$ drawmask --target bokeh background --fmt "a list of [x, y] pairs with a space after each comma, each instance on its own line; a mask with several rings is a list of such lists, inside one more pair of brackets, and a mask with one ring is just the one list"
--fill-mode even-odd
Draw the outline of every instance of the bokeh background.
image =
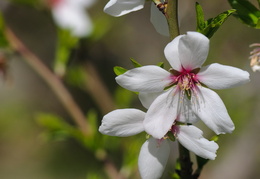
[[[2, 78], [0, 82], [0, 179], [84, 179], [109, 178], [104, 170], [104, 161], [99, 160], [99, 152], [94, 151], [71, 136], [50, 134], [46, 128], [39, 123], [39, 114], [54, 114], [60, 117], [69, 124], [74, 125], [73, 121], [56, 96], [39, 74], [17, 53], [7, 55], [8, 68], [6, 78]], [[260, 175], [260, 137], [259, 133], [260, 123], [259, 117], [260, 101], [260, 73], [251, 71], [249, 56], [251, 49], [249, 45], [253, 43], [260, 43], [260, 31], [249, 27], [232, 16], [224, 24], [211, 39], [211, 45], [208, 59], [205, 64], [218, 63], [234, 66], [246, 70], [250, 73], [251, 82], [240, 87], [217, 91], [223, 100], [237, 129], [231, 134], [221, 135], [218, 143], [220, 147], [216, 160], [207, 163], [199, 179], [258, 179]], [[67, 68], [92, 65], [95, 75], [94, 82], [103, 84], [106, 91], [112, 99], [112, 103], [121, 108], [128, 107], [143, 108], [135, 94], [119, 88], [115, 82], [114, 66], [121, 66], [128, 69], [133, 68], [129, 58], [133, 58], [143, 65], [154, 64], [165, 61], [165, 69], [170, 68], [163, 54], [163, 50], [169, 39], [158, 34], [150, 22], [150, 4], [146, 3], [145, 9], [121, 17], [115, 18], [104, 13], [103, 8], [107, 2], [106, 0], [97, 0], [96, 4], [87, 11], [94, 23], [98, 22], [97, 30], [103, 28], [104, 34], [94, 39], [88, 38], [80, 41], [80, 45], [74, 48]], [[29, 3], [25, 0], [8, 1], [0, 0], [0, 4], [6, 24], [17, 34], [32, 52], [39, 56], [48, 67], [52, 68], [56, 48], [57, 36], [56, 27], [49, 10], [42, 1], [38, 3]], [[116, 168], [128, 178], [140, 178], [137, 167], [138, 152], [145, 139], [145, 133], [128, 138], [108, 137], [101, 140], [107, 140], [100, 146], [107, 145], [102, 151], [114, 163]], [[106, 103], [103, 99], [92, 97], [102, 93], [103, 88], [94, 85], [92, 92], [89, 87], [85, 88], [85, 84], [75, 84], [70, 77], [63, 79], [64, 83], [84, 113], [93, 116], [97, 121], [97, 125], [93, 130], [97, 131], [103, 115], [116, 107], [110, 105], [101, 107], [99, 103]], [[188, 31], [196, 31], [195, 0], [181, 0], [179, 4], [179, 20], [181, 33]], [[201, 0], [199, 2], [204, 9], [206, 18], [214, 17], [218, 14], [231, 8], [226, 0], [205, 1]], [[178, 154], [176, 145], [170, 158], [163, 178], [169, 178], [169, 171], [173, 171], [174, 165]], [[205, 137], [209, 138], [214, 134], [201, 123], [197, 124], [203, 129]]]

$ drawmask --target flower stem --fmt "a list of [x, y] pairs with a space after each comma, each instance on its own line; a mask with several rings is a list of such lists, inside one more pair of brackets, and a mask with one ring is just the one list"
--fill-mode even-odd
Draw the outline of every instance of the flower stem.
[[168, 0], [167, 6], [165, 14], [168, 24], [169, 29], [170, 37], [171, 40], [178, 36], [179, 35], [179, 31], [178, 16], [178, 0]]
[[[169, 29], [170, 39], [172, 40], [179, 35], [180, 35], [179, 29], [178, 18], [178, 0], [168, 0], [167, 3], [167, 7], [165, 12], [165, 16], [167, 20]], [[191, 162], [189, 150], [188, 150], [185, 148], [179, 143], [179, 159], [181, 167], [180, 175], [181, 179], [192, 179], [192, 162]]]
[[179, 143], [179, 157], [181, 169], [180, 171], [180, 175], [181, 179], [192, 179], [193, 175], [192, 177], [192, 163], [190, 159], [190, 155], [189, 150], [188, 150], [185, 148]]

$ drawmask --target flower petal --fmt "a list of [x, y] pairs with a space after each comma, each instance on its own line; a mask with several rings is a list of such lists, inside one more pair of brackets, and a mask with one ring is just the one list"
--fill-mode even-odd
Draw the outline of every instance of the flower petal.
[[211, 129], [217, 134], [231, 133], [234, 129], [235, 128], [233, 123], [230, 117], [224, 104], [218, 94], [211, 90], [210, 89], [198, 86], [198, 91], [197, 96], [191, 99], [191, 102], [194, 113]]
[[150, 93], [140, 92], [138, 96], [140, 101], [141, 101], [142, 104], [147, 110], [153, 102], [159, 95], [163, 93], [164, 92], [160, 92]]
[[134, 135], [144, 131], [143, 125], [143, 121], [145, 116], [144, 112], [137, 109], [118, 109], [109, 113], [103, 117], [101, 126], [99, 127], [99, 131], [103, 134], [109, 135], [112, 136], [119, 136], [124, 137]]
[[183, 67], [187, 70], [191, 70], [193, 69], [200, 68], [201, 66], [205, 61], [208, 55], [209, 47], [209, 40], [207, 37], [200, 33], [196, 32], [188, 32], [187, 34], [180, 38], [179, 43], [178, 51], [179, 53], [179, 58]]
[[130, 0], [132, 1], [126, 0], [110, 0], [106, 5], [104, 8], [104, 12], [108, 14], [116, 17], [124, 15], [128, 13], [142, 9], [144, 6], [145, 0]]
[[165, 36], [169, 36], [169, 30], [167, 21], [165, 17], [158, 9], [154, 4], [153, 2], [151, 5], [151, 16], [150, 20], [153, 25], [158, 33]]
[[177, 118], [177, 121], [184, 123], [187, 123], [194, 124], [200, 120], [195, 114], [192, 109], [192, 105], [190, 100], [188, 99], [186, 95], [182, 97], [182, 101], [180, 107], [181, 107], [180, 112]]
[[244, 84], [250, 81], [249, 77], [249, 73], [238, 68], [233, 67], [219, 64], [215, 63], [201, 68], [200, 72], [197, 75], [198, 80], [209, 87], [209, 88], [218, 89], [222, 89], [231, 88], [240, 85]]
[[139, 92], [158, 92], [163, 91], [164, 88], [170, 84], [172, 80], [170, 77], [171, 74], [167, 71], [163, 69], [160, 67], [152, 65], [148, 65], [150, 66], [145, 66], [132, 69], [123, 74], [116, 77], [116, 80], [119, 85], [129, 90]]
[[214, 160], [216, 156], [216, 151], [219, 147], [218, 144], [213, 141], [209, 141], [206, 139], [202, 137], [203, 133], [201, 130], [194, 126], [179, 126], [179, 132], [177, 135], [177, 139], [184, 147], [193, 152], [197, 155], [203, 158], [207, 159]]
[[169, 43], [167, 45], [164, 50], [164, 53], [166, 58], [174, 70], [181, 71], [182, 67], [182, 65], [179, 58], [179, 48], [178, 50], [179, 44], [179, 40], [185, 35], [180, 35], [175, 38]]
[[174, 121], [176, 120], [179, 106], [179, 99], [180, 93], [176, 91], [176, 88], [173, 88], [157, 97], [151, 105], [148, 110], [145, 117], [144, 123], [144, 127], [146, 132], [151, 135], [155, 138], [160, 139], [164, 137], [164, 136], [169, 130], [173, 124]]
[[169, 142], [166, 140], [155, 140], [155, 139], [151, 137], [143, 144], [139, 155], [138, 163], [139, 169], [142, 179], [157, 179], [161, 177], [163, 173], [165, 167], [167, 163], [168, 157], [169, 159], [170, 149]]
[[88, 35], [92, 32], [93, 28], [92, 23], [90, 19], [86, 13], [84, 8], [76, 6], [70, 6], [70, 4], [69, 4], [64, 3], [57, 6], [55, 6], [52, 10], [52, 12], [55, 22], [62, 28], [71, 30], [72, 35], [79, 37], [87, 36]]

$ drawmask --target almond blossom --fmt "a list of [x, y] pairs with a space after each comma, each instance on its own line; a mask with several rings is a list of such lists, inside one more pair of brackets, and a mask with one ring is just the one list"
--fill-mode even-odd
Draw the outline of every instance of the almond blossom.
[[[129, 13], [140, 10], [144, 8], [145, 0], [111, 0], [105, 5], [104, 10], [104, 12], [110, 15], [117, 17], [122, 16]], [[154, 26], [157, 32], [163, 35], [168, 36], [169, 36], [168, 24], [167, 23], [166, 19], [162, 13], [157, 9], [156, 4], [155, 6], [152, 2], [151, 7], [151, 16], [150, 20]], [[156, 0], [154, 0], [155, 3]]]
[[70, 30], [73, 36], [80, 37], [89, 36], [93, 29], [93, 26], [91, 20], [85, 10], [94, 4], [95, 0], [49, 0], [49, 2], [54, 19], [57, 24], [58, 25], [62, 28]]
[[143, 123], [145, 131], [157, 139], [162, 139], [172, 127], [177, 119], [182, 122], [187, 123], [195, 123], [200, 119], [211, 129], [217, 134], [231, 133], [234, 129], [234, 125], [230, 117], [224, 104], [218, 94], [208, 88], [217, 89], [224, 89], [234, 87], [249, 82], [249, 73], [237, 68], [216, 63], [206, 66], [202, 66], [208, 56], [209, 46], [209, 39], [203, 35], [197, 32], [188, 32], [187, 34], [178, 36], [165, 47], [164, 53], [172, 68], [168, 72], [161, 67], [150, 65], [141, 67], [130, 70], [116, 78], [117, 83], [128, 90], [139, 92], [139, 97], [142, 103], [148, 110]]
[[[156, 179], [160, 178], [163, 172], [168, 160], [171, 148], [171, 141], [169, 140], [167, 135], [160, 139], [156, 139], [152, 137], [145, 141], [141, 148], [138, 161], [139, 170], [141, 175], [142, 179]], [[145, 118], [146, 113], [137, 109], [120, 109], [112, 111], [103, 117], [101, 126], [99, 127], [99, 131], [103, 134], [114, 136], [126, 137], [140, 133], [144, 131], [144, 127], [143, 122]], [[184, 147], [193, 152], [197, 155], [206, 159], [214, 160], [216, 156], [216, 150], [218, 149], [218, 145], [213, 141], [209, 141], [202, 136], [202, 131], [194, 126], [190, 125], [179, 125], [175, 123], [169, 132], [173, 134], [174, 136]]]

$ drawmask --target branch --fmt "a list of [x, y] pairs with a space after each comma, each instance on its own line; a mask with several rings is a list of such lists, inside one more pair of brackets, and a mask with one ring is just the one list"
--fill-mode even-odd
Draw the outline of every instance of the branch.
[[10, 28], [6, 27], [6, 34], [9, 41], [14, 50], [18, 52], [23, 56], [25, 61], [37, 72], [50, 87], [54, 92], [64, 107], [68, 112], [79, 128], [84, 134], [88, 135], [91, 131], [91, 130], [88, 124], [87, 125], [87, 120], [85, 116], [82, 112], [77, 104], [74, 100], [69, 92], [65, 87], [59, 78], [49, 69], [46, 66], [39, 57], [38, 57], [29, 50], [25, 45], [14, 33]]

